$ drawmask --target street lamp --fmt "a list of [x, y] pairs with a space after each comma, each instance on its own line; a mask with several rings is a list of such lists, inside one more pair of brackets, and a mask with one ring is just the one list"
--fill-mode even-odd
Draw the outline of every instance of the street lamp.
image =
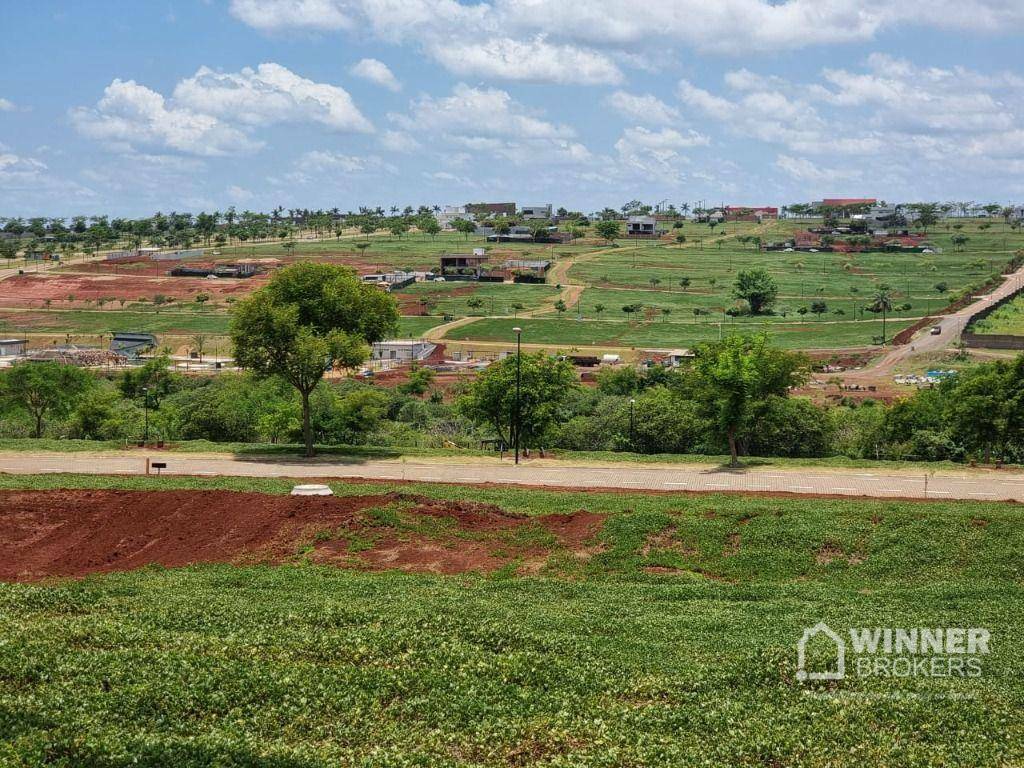
[[149, 388], [145, 386], [142, 390], [144, 397], [144, 448], [148, 443], [149, 430], [148, 417], [148, 400]]
[[519, 465], [520, 447], [520, 401], [521, 379], [521, 339], [522, 329], [517, 326], [512, 329], [516, 334], [517, 338], [516, 357], [516, 383], [513, 426], [514, 432], [514, 448], [515, 464]]
[[635, 451], [635, 406], [636, 402], [635, 398], [631, 398], [629, 402], [630, 406], [630, 444], [631, 450]]

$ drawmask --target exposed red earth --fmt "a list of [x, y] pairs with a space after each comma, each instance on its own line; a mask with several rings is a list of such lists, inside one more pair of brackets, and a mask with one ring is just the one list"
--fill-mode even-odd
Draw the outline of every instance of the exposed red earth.
[[587, 512], [539, 517], [514, 516], [492, 505], [434, 500], [411, 494], [392, 493], [353, 497], [299, 497], [225, 491], [168, 491], [62, 490], [0, 492], [0, 581], [31, 581], [52, 577], [78, 577], [93, 573], [130, 570], [153, 564], [171, 567], [199, 563], [287, 563], [305, 558], [313, 562], [360, 569], [442, 573], [489, 572], [513, 564], [520, 573], [539, 570], [556, 550], [584, 560], [601, 548], [595, 540], [605, 517]]

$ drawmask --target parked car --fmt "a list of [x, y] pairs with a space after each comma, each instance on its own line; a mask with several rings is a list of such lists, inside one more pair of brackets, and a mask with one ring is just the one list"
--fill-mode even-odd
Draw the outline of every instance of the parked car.
[[933, 335], [940, 335], [942, 330], [940, 326], [933, 326], [930, 330], [930, 334]]

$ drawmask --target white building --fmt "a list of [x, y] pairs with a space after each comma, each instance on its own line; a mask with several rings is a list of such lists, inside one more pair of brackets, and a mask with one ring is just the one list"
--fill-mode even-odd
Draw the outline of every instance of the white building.
[[452, 229], [454, 220], [463, 219], [471, 221], [476, 221], [475, 215], [467, 211], [466, 206], [445, 206], [441, 211], [435, 214], [435, 218], [442, 229]]
[[422, 340], [390, 340], [373, 343], [371, 350], [371, 359], [375, 361], [389, 360], [403, 362], [421, 361], [429, 357], [436, 350], [436, 345]]

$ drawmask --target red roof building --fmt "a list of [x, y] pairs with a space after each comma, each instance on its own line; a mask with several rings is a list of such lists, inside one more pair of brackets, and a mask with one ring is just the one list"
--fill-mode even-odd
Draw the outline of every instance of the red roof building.
[[777, 219], [779, 211], [778, 207], [772, 207], [764, 206], [760, 207], [750, 206], [726, 206], [723, 210], [725, 220], [730, 221], [760, 221], [764, 219]]

